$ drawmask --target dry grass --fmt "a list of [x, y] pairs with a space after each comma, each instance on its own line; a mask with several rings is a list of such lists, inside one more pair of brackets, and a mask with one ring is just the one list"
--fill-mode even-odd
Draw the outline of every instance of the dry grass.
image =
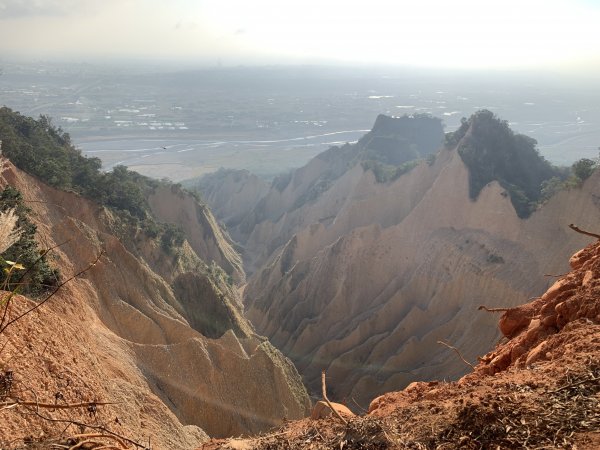
[[14, 208], [12, 208], [0, 213], [0, 253], [4, 252], [18, 241], [22, 233], [16, 226], [18, 218]]

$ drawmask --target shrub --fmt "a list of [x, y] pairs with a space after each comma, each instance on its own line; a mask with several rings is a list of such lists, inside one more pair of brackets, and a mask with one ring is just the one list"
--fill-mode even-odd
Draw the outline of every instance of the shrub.
[[596, 161], [587, 158], [583, 158], [573, 163], [572, 168], [573, 174], [582, 181], [584, 181], [591, 176], [597, 165]]
[[[55, 128], [47, 116], [41, 116], [38, 120], [22, 115], [3, 106], [0, 110], [0, 136], [2, 136], [2, 153], [18, 168], [35, 176], [51, 186], [61, 189], [73, 191], [100, 204], [114, 209], [125, 222], [135, 227], [142, 227], [149, 237], [157, 238], [163, 228], [152, 217], [147, 198], [160, 185], [170, 185], [173, 192], [178, 195], [183, 195], [186, 191], [179, 185], [173, 185], [168, 181], [158, 181], [129, 170], [123, 166], [115, 166], [111, 172], [101, 172], [101, 159], [84, 157], [79, 149], [73, 146], [69, 135], [60, 128]], [[168, 227], [161, 243], [168, 249], [183, 243], [181, 235]]]
[[[5, 213], [14, 212], [18, 218], [15, 224], [16, 228], [19, 232], [19, 239], [11, 245], [0, 254], [0, 261], [3, 266], [3, 270], [0, 274], [0, 283], [4, 290], [17, 290], [21, 293], [35, 296], [58, 284], [60, 278], [58, 269], [50, 267], [44, 251], [40, 250], [35, 240], [36, 226], [27, 218], [31, 210], [25, 206], [21, 193], [15, 188], [9, 186], [0, 193], [0, 212]], [[16, 263], [24, 268], [23, 273], [12, 271], [10, 265], [14, 268]]]

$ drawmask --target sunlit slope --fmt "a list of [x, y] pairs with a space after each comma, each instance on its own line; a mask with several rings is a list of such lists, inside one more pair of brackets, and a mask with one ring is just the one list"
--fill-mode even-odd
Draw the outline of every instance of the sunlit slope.
[[[460, 376], [467, 366], [437, 341], [444, 340], [454, 344], [472, 361], [499, 339], [494, 316], [477, 310], [478, 306], [502, 307], [518, 304], [543, 291], [551, 280], [543, 274], [560, 274], [569, 254], [584, 244], [583, 238], [568, 229], [569, 222], [592, 228], [600, 217], [596, 199], [600, 192], [600, 180], [597, 172], [582, 185], [559, 193], [533, 211], [527, 219], [519, 216], [504, 177], [487, 181], [476, 195], [472, 195], [471, 174], [458, 150], [473, 134], [472, 122], [454, 144], [402, 174], [379, 181], [375, 169], [354, 163], [309, 200], [298, 202], [300, 193], [310, 191], [328, 165], [322, 155], [292, 174], [284, 189], [273, 186], [261, 211], [264, 217], [253, 226], [245, 246], [254, 272], [245, 293], [246, 313], [255, 326], [294, 361], [311, 389], [318, 392], [321, 369], [326, 369], [332, 378], [331, 388], [337, 395], [364, 401], [381, 392], [400, 388], [414, 380]], [[349, 147], [342, 150], [348, 153], [356, 149]], [[518, 188], [519, 179], [510, 184]]]

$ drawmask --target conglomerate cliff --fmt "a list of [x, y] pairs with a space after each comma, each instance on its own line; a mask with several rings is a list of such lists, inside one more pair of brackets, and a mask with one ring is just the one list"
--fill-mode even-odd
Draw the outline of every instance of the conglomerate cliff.
[[[132, 229], [114, 212], [74, 193], [51, 188], [3, 160], [2, 187], [17, 187], [31, 210], [30, 218], [37, 226], [37, 239], [45, 249], [56, 246], [50, 254], [65, 279], [84, 268], [102, 254], [96, 264], [80, 276], [67, 283], [49, 301], [8, 328], [0, 335], [2, 371], [11, 373], [12, 384], [0, 394], [9, 404], [12, 398], [37, 403], [76, 404], [82, 402], [110, 402], [87, 415], [86, 410], [44, 410], [54, 421], [43, 418], [22, 405], [3, 410], [0, 437], [1, 446], [29, 439], [42, 441], [78, 433], [74, 430], [63, 431], [67, 419], [106, 427], [141, 444], [151, 443], [153, 448], [192, 448], [210, 436], [226, 436], [265, 430], [284, 419], [305, 416], [309, 400], [294, 366], [253, 329], [242, 314], [237, 289], [226, 272], [243, 279], [238, 258], [209, 212], [181, 190], [159, 189], [149, 201], [160, 219], [177, 221], [182, 210], [188, 214], [181, 223], [187, 238], [176, 255], [164, 249], [156, 239], [150, 239], [142, 229]], [[9, 314], [9, 319], [35, 303], [24, 297], [17, 297]], [[273, 395], [265, 395], [265, 385]]]

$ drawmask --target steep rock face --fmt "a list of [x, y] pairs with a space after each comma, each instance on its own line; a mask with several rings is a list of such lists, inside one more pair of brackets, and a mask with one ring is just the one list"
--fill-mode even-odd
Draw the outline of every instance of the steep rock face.
[[272, 189], [264, 201], [272, 210], [250, 232], [245, 248], [258, 254], [254, 262], [261, 266], [250, 279], [245, 298], [247, 314], [259, 332], [270, 337], [271, 341], [294, 361], [310, 388], [318, 393], [321, 369], [326, 369], [332, 380], [331, 391], [341, 397], [367, 401], [377, 394], [402, 387], [415, 380], [446, 377], [456, 378], [465, 372], [465, 365], [436, 341], [449, 341], [473, 361], [499, 338], [494, 318], [477, 310], [478, 306], [510, 307], [544, 291], [550, 281], [542, 275], [565, 272], [562, 261], [586, 240], [567, 228], [571, 221], [591, 228], [600, 218], [600, 174], [596, 173], [580, 188], [559, 193], [526, 220], [518, 218], [508, 192], [495, 181], [483, 187], [476, 200], [469, 199], [469, 173], [457, 151], [442, 149], [431, 164], [424, 162], [389, 183], [378, 183], [371, 171], [363, 170], [359, 164], [339, 176], [311, 201], [294, 206], [294, 188], [318, 179], [325, 163], [317, 158], [293, 174], [284, 190]]
[[[201, 450], [240, 448], [258, 450], [273, 448], [338, 448], [490, 448], [572, 448], [595, 450], [600, 447], [600, 360], [600, 242], [595, 242], [573, 256], [569, 273], [562, 276], [541, 298], [508, 310], [500, 320], [500, 327], [508, 336], [494, 350], [482, 358], [473, 371], [456, 381], [443, 380], [411, 383], [401, 391], [389, 392], [372, 400], [366, 414], [347, 418], [347, 422], [333, 416], [324, 402], [318, 402], [310, 419], [289, 422], [276, 432], [244, 439], [213, 440], [202, 445]], [[332, 407], [341, 414], [348, 413], [347, 407], [333, 402]]]
[[515, 367], [522, 368], [553, 359], [558, 359], [564, 350], [563, 346], [569, 339], [568, 332], [582, 326], [600, 323], [600, 245], [596, 242], [577, 252], [570, 260], [571, 272], [560, 277], [543, 295], [532, 302], [509, 309], [502, 316], [499, 323], [499, 328], [510, 341], [498, 347], [480, 359], [477, 371], [486, 374], [494, 374]]
[[[88, 360], [102, 362], [96, 371], [105, 399], [124, 403], [119, 414], [132, 419], [126, 424], [136, 430], [163, 421], [169, 429], [163, 430], [161, 426], [147, 427], [147, 434], [159, 448], [186, 448], [205, 437], [203, 430], [216, 437], [258, 431], [278, 423], [284, 417], [301, 417], [307, 413], [308, 398], [293, 365], [262, 338], [256, 335], [240, 313], [238, 299], [231, 297], [235, 290], [217, 277], [181, 271], [182, 266], [171, 266], [172, 286], [150, 266], [136, 250], [149, 247], [141, 234], [126, 245], [111, 233], [118, 219], [110, 212], [71, 193], [52, 189], [12, 167], [3, 174], [4, 182], [17, 187], [27, 199], [35, 199], [31, 206], [41, 242], [46, 246], [67, 242], [56, 250], [56, 263], [66, 276], [88, 265], [102, 251], [106, 252], [97, 264], [81, 278], [75, 279], [44, 307], [73, 323], [74, 336], [81, 334], [88, 346]], [[208, 226], [199, 237], [198, 223], [212, 225], [209, 213], [192, 208], [198, 214], [183, 225], [198, 249], [212, 251], [211, 246], [222, 255], [228, 252], [218, 248], [221, 238], [210, 234]], [[163, 217], [175, 217], [185, 208], [175, 205], [170, 193], [158, 192], [152, 201], [157, 210], [161, 209], [160, 197], [172, 203], [163, 210]], [[261, 390], [265, 384], [277, 392], [277, 396], [265, 396]], [[215, 314], [215, 320], [206, 321], [206, 315]], [[53, 364], [65, 364], [58, 356]], [[203, 235], [212, 243], [202, 243]]]
[[[257, 192], [251, 179], [242, 178], [243, 186], [249, 186], [249, 190], [237, 188], [238, 184], [226, 177], [227, 183], [222, 183], [223, 177], [206, 178], [200, 185], [204, 196], [216, 213], [218, 218], [228, 224], [229, 232], [243, 247], [244, 263], [247, 273], [253, 273], [263, 265], [274, 250], [286, 243], [295, 232], [313, 223], [330, 223], [344, 205], [348, 189], [354, 190], [355, 176], [366, 171], [360, 164], [370, 164], [394, 171], [402, 163], [415, 158], [428, 155], [435, 151], [443, 139], [443, 129], [440, 120], [426, 116], [392, 118], [379, 115], [372, 131], [366, 135], [355, 145], [346, 144], [340, 147], [333, 147], [314, 158], [305, 166], [275, 179], [270, 190], [257, 201], [255, 196], [251, 199], [256, 204], [251, 208], [242, 200]], [[219, 209], [224, 196], [215, 194], [220, 189], [229, 194], [224, 203], [230, 205], [242, 205], [240, 210], [232, 212], [227, 208]], [[327, 203], [313, 208], [313, 203], [320, 201], [324, 194], [328, 197]], [[244, 220], [228, 222], [232, 216]]]
[[190, 245], [197, 255], [208, 264], [213, 261], [233, 277], [236, 282], [242, 282], [245, 278], [241, 258], [232, 247], [230, 239], [220, 228], [211, 212], [207, 206], [199, 204], [194, 197], [173, 185], [174, 186], [161, 186], [149, 197], [148, 201], [153, 213], [159, 221], [178, 224], [184, 231]]
[[233, 239], [239, 241], [242, 237], [236, 234], [238, 226], [257, 204], [269, 191], [269, 186], [267, 182], [245, 170], [221, 169], [214, 173], [206, 175], [198, 181], [191, 181], [185, 184], [201, 191], [203, 198], [210, 206], [216, 217], [228, 227], [232, 234]]

